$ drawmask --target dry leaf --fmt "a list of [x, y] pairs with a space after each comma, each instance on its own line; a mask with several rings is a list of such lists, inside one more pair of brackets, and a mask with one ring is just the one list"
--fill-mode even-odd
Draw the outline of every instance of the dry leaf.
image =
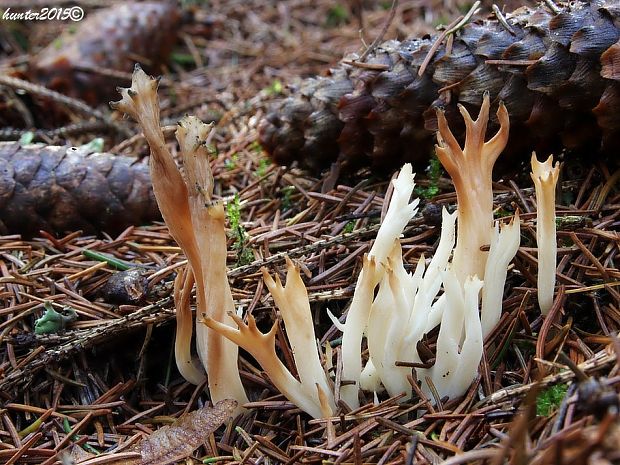
[[[167, 425], [157, 430], [150, 436], [139, 441], [130, 451], [141, 453], [141, 459], [127, 458], [127, 452], [118, 454], [118, 460], [112, 459], [111, 463], [118, 465], [166, 465], [186, 458], [203, 443], [207, 440], [208, 436], [230, 418], [237, 406], [237, 401], [230, 399], [226, 399], [219, 402], [213, 407], [206, 407], [185, 415], [171, 425]], [[80, 465], [86, 465], [93, 459], [94, 455], [86, 453], [80, 460]], [[74, 450], [69, 458], [75, 459]]]
[[136, 445], [135, 450], [139, 450], [142, 457], [139, 465], [165, 465], [185, 458], [206, 441], [209, 435], [230, 418], [237, 405], [236, 400], [226, 399], [219, 402], [212, 408], [206, 407], [190, 413], [182, 417], [174, 424], [165, 426], [157, 430], [149, 437], [144, 439]]

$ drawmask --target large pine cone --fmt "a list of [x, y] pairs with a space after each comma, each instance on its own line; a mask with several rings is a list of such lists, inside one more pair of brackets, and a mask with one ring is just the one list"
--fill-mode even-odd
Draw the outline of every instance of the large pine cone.
[[54, 233], [71, 232], [80, 229], [89, 234], [104, 232], [116, 234], [131, 225], [138, 225], [158, 219], [160, 216], [151, 186], [148, 164], [133, 158], [105, 153], [84, 154], [71, 147], [31, 145], [22, 147], [19, 143], [0, 143], [0, 235], [18, 233], [28, 238], [43, 230]]
[[365, 166], [386, 170], [398, 167], [404, 162], [425, 163], [432, 149], [436, 127], [435, 108], [444, 108], [450, 125], [456, 133], [465, 130], [456, 103], [464, 104], [475, 116], [482, 101], [483, 93], [488, 90], [495, 106], [502, 99], [510, 112], [511, 122], [510, 152], [530, 152], [535, 149], [544, 153], [564, 147], [569, 149], [590, 147], [607, 152], [620, 149], [620, 6], [616, 0], [599, 0], [586, 3], [578, 1], [560, 5], [556, 14], [543, 4], [535, 9], [521, 8], [506, 17], [509, 29], [495, 18], [469, 23], [456, 33], [450, 51], [445, 40], [419, 76], [419, 70], [435, 39], [427, 38], [385, 42], [369, 55], [364, 67], [343, 63], [328, 76], [306, 80], [285, 100], [278, 103], [261, 123], [260, 142], [276, 163], [288, 165], [296, 161], [305, 168], [316, 171], [339, 159], [347, 170]]

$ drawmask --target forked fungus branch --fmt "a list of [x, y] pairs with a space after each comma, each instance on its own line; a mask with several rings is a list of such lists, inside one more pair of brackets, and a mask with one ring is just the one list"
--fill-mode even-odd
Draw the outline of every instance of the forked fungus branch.
[[265, 335], [258, 330], [252, 315], [248, 315], [248, 325], [239, 317], [233, 316], [239, 328], [234, 329], [211, 318], [205, 320], [206, 325], [217, 331], [249, 352], [260, 364], [276, 387], [290, 400], [303, 410], [316, 418], [331, 416], [336, 411], [332, 386], [321, 364], [314, 329], [307, 291], [301, 279], [299, 267], [295, 266], [287, 257], [287, 272], [286, 285], [282, 286], [278, 275], [274, 281], [265, 269], [262, 270], [264, 280], [282, 314], [287, 332], [287, 338], [293, 354], [296, 368], [299, 374], [299, 381], [295, 378], [279, 359], [274, 348], [278, 322], [276, 321], [269, 332]]
[[508, 111], [501, 102], [497, 114], [500, 125], [498, 133], [486, 143], [485, 137], [489, 116], [490, 99], [488, 93], [485, 94], [478, 119], [474, 121], [464, 107], [458, 105], [466, 126], [466, 135], [465, 146], [461, 148], [448, 125], [443, 111], [437, 111], [439, 131], [436, 153], [440, 161], [452, 179], [456, 190], [459, 216], [457, 234], [457, 243], [453, 259], [454, 271], [463, 283], [468, 276], [477, 276], [484, 280], [484, 270], [488, 253], [481, 248], [490, 243], [493, 221], [492, 169], [497, 159], [507, 144], [509, 129]]

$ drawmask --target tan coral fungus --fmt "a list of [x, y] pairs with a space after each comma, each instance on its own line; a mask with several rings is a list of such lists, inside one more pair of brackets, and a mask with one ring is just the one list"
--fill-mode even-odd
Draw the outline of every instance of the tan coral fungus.
[[[222, 202], [212, 202], [213, 183], [205, 141], [211, 128], [195, 118], [188, 117], [180, 122], [177, 134], [185, 167], [186, 180], [180, 173], [166, 145], [159, 123], [159, 106], [157, 94], [157, 81], [147, 75], [137, 66], [133, 74], [131, 88], [121, 90], [122, 100], [111, 105], [129, 115], [138, 122], [151, 149], [150, 165], [153, 188], [162, 215], [172, 235], [187, 256], [196, 285], [197, 311], [227, 324], [234, 322], [227, 313], [235, 308], [226, 275], [226, 241], [224, 223], [225, 217]], [[237, 370], [238, 347], [213, 331], [208, 331], [197, 318], [197, 342], [199, 356], [208, 374], [209, 388], [213, 403], [231, 397], [242, 404], [248, 401]], [[181, 308], [180, 314], [182, 330], [176, 333], [184, 340], [176, 342], [179, 370], [192, 382], [198, 381], [200, 376], [190, 364], [189, 343], [191, 336], [186, 333], [188, 317], [187, 303], [179, 290], [177, 309]]]

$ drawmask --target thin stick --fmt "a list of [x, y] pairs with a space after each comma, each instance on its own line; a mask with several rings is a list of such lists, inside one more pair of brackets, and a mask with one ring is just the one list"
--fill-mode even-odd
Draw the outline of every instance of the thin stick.
[[18, 78], [4, 75], [0, 75], [0, 85], [4, 85], [11, 88], [20, 89], [32, 94], [47, 97], [63, 104], [70, 108], [78, 111], [83, 114], [94, 117], [99, 120], [106, 123], [108, 126], [126, 137], [132, 136], [128, 129], [120, 126], [112, 121], [109, 116], [95, 109], [78, 99], [71, 98], [42, 86], [34, 84]]
[[399, 0], [392, 0], [392, 4], [391, 6], [389, 15], [385, 22], [381, 31], [371, 44], [363, 53], [357, 61], [364, 61], [367, 57], [377, 46], [382, 40], [393, 20], [398, 6]]
[[498, 21], [511, 35], [516, 36], [515, 32], [501, 12], [499, 8], [496, 4], [493, 4], [492, 9]]
[[451, 28], [447, 30], [446, 34], [453, 34], [467, 24], [471, 19], [473, 15], [477, 13], [481, 2], [477, 0], [466, 14], [461, 21]]
[[431, 60], [441, 45], [443, 41], [448, 34], [448, 30], [451, 30], [453, 26], [457, 25], [463, 18], [463, 16], [460, 16], [447, 26], [447, 27], [437, 38], [429, 50], [425, 58], [418, 71], [418, 76], [422, 76]]

